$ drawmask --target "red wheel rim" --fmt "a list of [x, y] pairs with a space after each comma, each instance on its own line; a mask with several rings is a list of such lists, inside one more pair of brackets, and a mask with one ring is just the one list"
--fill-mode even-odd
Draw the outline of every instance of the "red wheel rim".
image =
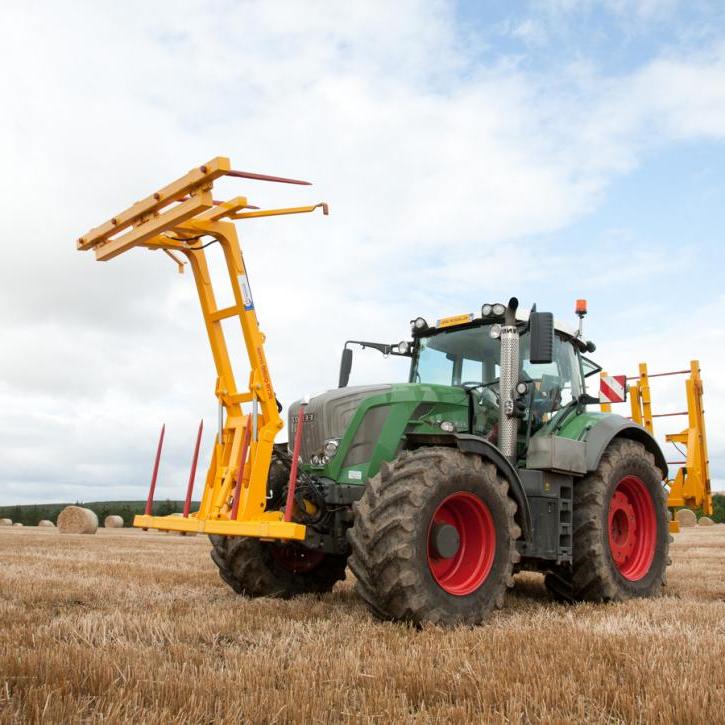
[[627, 580], [638, 581], [647, 574], [654, 558], [657, 536], [657, 523], [654, 503], [648, 489], [639, 477], [631, 475], [623, 478], [618, 484], [610, 500], [608, 516], [609, 546], [612, 558], [620, 574]]
[[316, 568], [326, 556], [323, 552], [311, 550], [294, 544], [288, 544], [286, 545], [276, 545], [271, 547], [271, 554], [274, 560], [284, 569], [294, 574], [299, 574], [308, 572]]
[[[427, 557], [430, 570], [437, 584], [448, 593], [459, 596], [465, 596], [477, 590], [487, 578], [493, 565], [496, 543], [496, 533], [492, 516], [487, 506], [479, 497], [467, 492], [458, 492], [447, 497], [436, 509], [428, 529]], [[437, 555], [432, 538], [434, 525], [448, 524], [455, 528], [459, 539], [458, 549], [452, 557], [444, 558]]]

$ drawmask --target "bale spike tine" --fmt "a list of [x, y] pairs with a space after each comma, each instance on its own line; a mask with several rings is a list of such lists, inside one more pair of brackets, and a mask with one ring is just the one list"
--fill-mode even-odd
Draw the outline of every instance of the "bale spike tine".
[[156, 484], [165, 432], [165, 423], [163, 423], [159, 439], [157, 449], [148, 496], [145, 511], [145, 515], [151, 515]]
[[288, 178], [275, 176], [235, 170], [229, 170], [225, 175], [233, 177], [264, 181], [301, 185], [312, 185], [311, 182]]
[[299, 458], [302, 440], [302, 430], [304, 419], [304, 410], [305, 406], [304, 403], [299, 407], [297, 426], [295, 436], [292, 461], [288, 486], [288, 492], [284, 516], [284, 520], [289, 523], [292, 519], [292, 516], [297, 476]]
[[183, 517], [188, 518], [190, 510], [193, 489], [200, 447], [200, 445], [203, 429], [203, 418], [200, 422], [194, 451], [187, 489], [185, 502], [183, 512]]
[[243, 476], [248, 449], [250, 441], [251, 425], [251, 416], [248, 414], [245, 424], [244, 432], [243, 436], [238, 468], [231, 515], [232, 520], [236, 520], [238, 512]]

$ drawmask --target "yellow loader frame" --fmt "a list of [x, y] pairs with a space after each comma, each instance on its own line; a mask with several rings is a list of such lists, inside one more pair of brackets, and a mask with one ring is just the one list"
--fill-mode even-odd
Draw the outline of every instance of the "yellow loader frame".
[[[193, 273], [217, 374], [215, 394], [219, 402], [220, 421], [199, 510], [185, 517], [135, 516], [133, 526], [143, 528], [283, 540], [305, 540], [305, 525], [283, 520], [283, 511], [266, 511], [268, 474], [275, 436], [283, 426], [264, 351], [265, 337], [259, 327], [246, 269], [234, 222], [243, 219], [313, 212], [318, 207], [328, 214], [327, 204], [261, 211], [249, 206], [246, 197], [238, 196], [224, 202], [213, 201], [212, 194], [213, 181], [223, 176], [229, 176], [301, 184], [306, 182], [234, 171], [227, 157], [215, 157], [79, 238], [76, 243], [78, 251], [93, 250], [98, 261], [106, 261], [135, 247], [161, 250], [172, 258], [182, 272], [185, 264], [176, 254], [186, 257]], [[234, 299], [232, 307], [217, 307], [203, 244], [199, 240], [208, 235], [222, 247]], [[240, 323], [251, 367], [247, 389], [240, 391], [237, 387], [221, 322], [236, 317]], [[251, 412], [245, 415], [242, 405], [251, 405]], [[234, 497], [237, 492], [240, 496], [235, 506]]]

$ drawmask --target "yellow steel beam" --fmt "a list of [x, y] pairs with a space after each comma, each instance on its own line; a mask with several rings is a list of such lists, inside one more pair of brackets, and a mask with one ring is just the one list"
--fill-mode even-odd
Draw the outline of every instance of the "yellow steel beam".
[[639, 384], [637, 383], [629, 387], [630, 403], [632, 416], [632, 420], [639, 425], [643, 425], [642, 406]]
[[134, 517], [133, 526], [139, 528], [195, 533], [201, 533], [234, 536], [244, 536], [267, 539], [304, 541], [306, 526], [292, 522], [286, 522], [280, 519], [266, 519], [262, 518], [239, 521], [235, 521], [227, 519], [205, 520], [192, 515], [188, 518], [178, 517], [167, 517], [138, 515]]
[[641, 401], [642, 419], [642, 423], [648, 432], [653, 433], [653, 422], [651, 404], [651, 395], [650, 391], [648, 371], [646, 363], [640, 363], [639, 368], [640, 377], [638, 382], [639, 390], [639, 396]]
[[209, 185], [217, 178], [223, 175], [230, 170], [230, 160], [225, 157], [216, 157], [205, 164], [191, 170], [184, 176], [135, 204], [128, 209], [101, 225], [89, 231], [77, 240], [77, 250], [87, 250], [113, 236], [125, 228], [135, 224], [143, 217], [153, 215], [167, 205], [188, 195], [194, 190], [205, 185]]
[[323, 203], [314, 205], [299, 207], [264, 210], [230, 214], [229, 218], [237, 220], [252, 218], [268, 217], [293, 214], [308, 213], [312, 212], [318, 208], [322, 208], [325, 215], [328, 214], [328, 205]]
[[118, 237], [99, 243], [94, 247], [97, 261], [106, 261], [136, 246], [143, 245], [146, 241], [155, 237], [168, 228], [175, 226], [212, 207], [212, 199], [210, 191], [204, 191], [194, 195], [187, 200], [137, 225], [133, 229]]

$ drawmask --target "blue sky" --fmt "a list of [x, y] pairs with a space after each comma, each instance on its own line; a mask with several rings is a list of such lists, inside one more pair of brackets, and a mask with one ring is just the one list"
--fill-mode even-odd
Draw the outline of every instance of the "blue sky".
[[582, 61], [595, 64], [610, 74], [624, 74], [664, 52], [678, 52], [698, 50], [704, 43], [720, 41], [725, 19], [725, 7], [716, 0], [693, 0], [689, 2], [674, 0], [568, 0], [552, 1], [520, 0], [512, 3], [466, 1], [457, 3], [456, 16], [458, 23], [470, 33], [486, 40], [492, 46], [488, 58], [516, 57], [519, 63], [533, 70], [543, 71], [549, 68], [560, 68], [563, 64]]
[[[249, 223], [241, 233], [278, 396], [284, 403], [335, 385], [341, 344], [351, 337], [395, 342], [407, 335], [407, 321], [419, 314], [432, 318], [479, 309], [482, 302], [516, 296], [571, 321], [575, 298], [590, 299], [587, 333], [598, 343], [597, 359], [612, 372], [633, 372], [641, 359], [655, 371], [686, 367], [691, 357], [702, 360], [713, 473], [717, 488], [725, 488], [725, 382], [717, 379], [725, 353], [722, 231], [725, 224], [725, 6], [719, 2], [664, 0], [545, 0], [511, 3], [262, 1], [125, 3], [70, 1], [3, 5], [0, 23], [13, 29], [0, 49], [0, 63], [14, 71], [0, 76], [0, 153], [6, 170], [0, 189], [10, 204], [4, 265], [0, 269], [0, 502], [143, 498], [158, 428], [167, 421], [167, 448], [159, 494], [175, 497], [185, 478], [198, 417], [214, 420], [214, 376], [191, 281], [158, 255], [135, 252], [103, 265], [73, 249], [76, 236], [215, 154], [230, 156], [236, 167], [313, 179], [314, 188], [223, 185], [218, 194], [244, 193], [264, 206], [328, 201], [332, 215]], [[405, 371], [372, 355], [356, 359], [356, 381], [399, 379]], [[654, 392], [662, 411], [682, 407], [682, 382], [666, 382]], [[293, 298], [302, 278], [307, 280], [302, 301]], [[232, 346], [245, 377], [239, 341]], [[211, 431], [201, 452], [208, 457]]]

